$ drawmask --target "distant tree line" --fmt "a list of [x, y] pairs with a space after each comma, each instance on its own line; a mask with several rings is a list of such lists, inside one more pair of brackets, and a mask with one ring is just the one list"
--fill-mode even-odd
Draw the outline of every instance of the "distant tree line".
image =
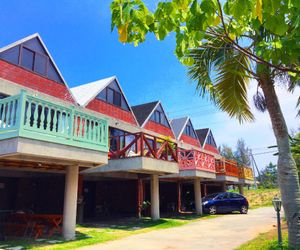
[[250, 166], [251, 164], [251, 150], [247, 147], [245, 142], [244, 139], [240, 138], [237, 142], [236, 149], [234, 150], [230, 147], [228, 145], [224, 144], [219, 147], [219, 151], [222, 156], [228, 159], [237, 161], [238, 165], [245, 166]]

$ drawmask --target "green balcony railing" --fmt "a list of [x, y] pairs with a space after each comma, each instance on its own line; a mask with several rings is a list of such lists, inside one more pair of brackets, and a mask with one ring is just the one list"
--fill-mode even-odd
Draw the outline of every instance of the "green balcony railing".
[[100, 151], [108, 152], [108, 127], [107, 120], [86, 113], [73, 106], [66, 106], [45, 100], [41, 98], [27, 94], [24, 90], [20, 94], [0, 100], [0, 140], [16, 137], [21, 137], [50, 142]]

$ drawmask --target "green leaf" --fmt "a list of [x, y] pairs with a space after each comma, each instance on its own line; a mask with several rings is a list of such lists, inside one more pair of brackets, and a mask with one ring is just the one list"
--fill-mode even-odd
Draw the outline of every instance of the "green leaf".
[[281, 15], [275, 15], [273, 16], [269, 16], [269, 18], [267, 18], [264, 26], [268, 29], [273, 33], [280, 36], [284, 35], [288, 30], [289, 26], [288, 25], [285, 21], [285, 16]]
[[192, 66], [194, 63], [194, 59], [191, 57], [183, 57], [185, 58], [181, 58], [180, 61], [183, 65], [188, 66]]

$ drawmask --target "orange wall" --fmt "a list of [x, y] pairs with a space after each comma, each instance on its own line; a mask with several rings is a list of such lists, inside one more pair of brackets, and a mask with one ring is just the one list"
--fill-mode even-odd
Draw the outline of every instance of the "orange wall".
[[174, 138], [174, 137], [173, 133], [171, 129], [160, 124], [154, 122], [150, 120], [148, 120], [148, 121], [144, 127], [146, 129], [157, 133], [164, 136], [168, 136], [172, 138]]
[[86, 107], [87, 108], [106, 115], [123, 121], [134, 125], [137, 125], [133, 115], [130, 111], [127, 111], [110, 104], [98, 99], [95, 99], [91, 101]]
[[191, 137], [184, 134], [182, 134], [180, 138], [180, 141], [184, 141], [182, 142], [190, 144], [194, 146], [201, 147], [200, 142], [196, 139]]
[[12, 64], [2, 60], [0, 60], [0, 77], [18, 84], [32, 89], [41, 92], [70, 102], [75, 103], [75, 102], [70, 93], [66, 85], [59, 83], [39, 75], [35, 73]]

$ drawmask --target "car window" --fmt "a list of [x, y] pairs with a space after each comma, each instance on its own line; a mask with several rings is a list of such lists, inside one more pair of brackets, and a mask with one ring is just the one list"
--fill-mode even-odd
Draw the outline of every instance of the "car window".
[[230, 198], [241, 198], [241, 196], [239, 194], [235, 193], [231, 193], [230, 196]]
[[223, 197], [223, 199], [229, 199], [230, 197], [229, 193], [225, 193]]

